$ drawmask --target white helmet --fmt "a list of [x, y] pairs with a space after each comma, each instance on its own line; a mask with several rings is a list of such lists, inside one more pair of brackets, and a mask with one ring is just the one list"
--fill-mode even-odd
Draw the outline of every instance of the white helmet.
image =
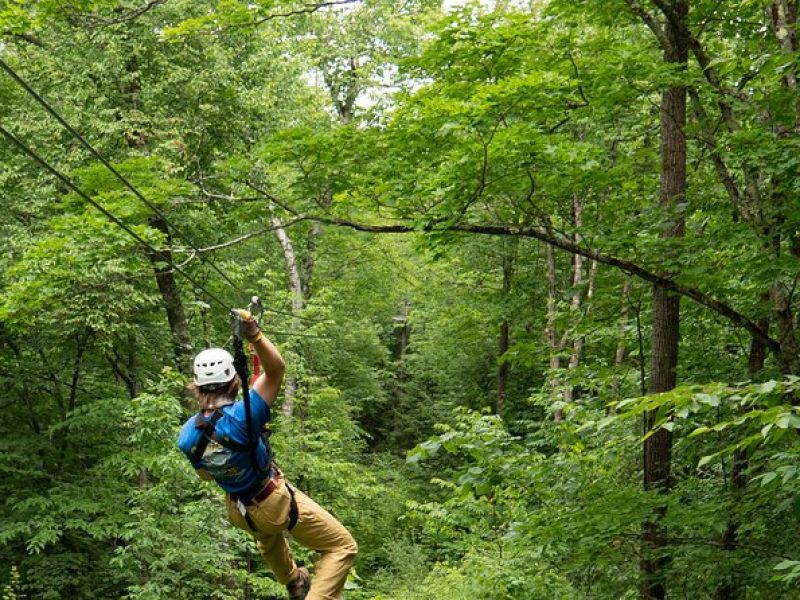
[[220, 384], [229, 382], [236, 376], [232, 355], [227, 351], [221, 348], [211, 348], [201, 352], [195, 357], [193, 365], [194, 383], [199, 386], [204, 386], [212, 384]]

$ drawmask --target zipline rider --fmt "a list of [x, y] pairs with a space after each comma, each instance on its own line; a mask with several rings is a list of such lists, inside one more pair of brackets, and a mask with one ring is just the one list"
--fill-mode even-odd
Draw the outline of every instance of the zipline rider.
[[[236, 401], [242, 382], [230, 353], [219, 347], [199, 352], [193, 363], [193, 383], [188, 386], [199, 402], [200, 412], [185, 421], [177, 443], [202, 479], [214, 480], [226, 492], [225, 501], [229, 520], [236, 526], [250, 533], [256, 541], [259, 552], [279, 583], [286, 585], [290, 600], [341, 600], [348, 572], [354, 563], [358, 546], [346, 528], [305, 494], [287, 484], [282, 473], [272, 461], [272, 455], [266, 436], [260, 435], [271, 417], [271, 408], [277, 397], [283, 377], [285, 363], [279, 351], [263, 334], [250, 312], [241, 308], [234, 311], [242, 321], [244, 335], [253, 346], [264, 370], [249, 390], [250, 430], [248, 434], [246, 408], [244, 401]], [[288, 529], [301, 545], [321, 553], [312, 584], [308, 569], [295, 564], [284, 534]], [[254, 447], [248, 445], [248, 439], [255, 440]]]

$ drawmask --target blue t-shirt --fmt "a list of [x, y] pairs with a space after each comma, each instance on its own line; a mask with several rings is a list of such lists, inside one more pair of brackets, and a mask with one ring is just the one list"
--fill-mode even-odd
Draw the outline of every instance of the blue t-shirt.
[[[241, 495], [243, 501], [247, 501], [259, 491], [260, 484], [267, 476], [271, 457], [260, 433], [262, 428], [270, 419], [270, 409], [268, 405], [255, 390], [250, 389], [250, 398], [252, 439], [258, 440], [257, 457], [259, 472], [254, 472], [249, 452], [237, 452], [224, 447], [211, 440], [200, 460], [195, 460], [192, 455], [192, 450], [200, 441], [203, 434], [201, 429], [195, 426], [196, 414], [189, 418], [183, 426], [178, 439], [178, 447], [187, 457], [195, 469], [202, 469], [210, 473], [218, 485], [227, 492]], [[221, 409], [223, 416], [215, 423], [215, 431], [219, 437], [227, 437], [237, 443], [246, 445], [248, 440], [244, 402], [238, 401]], [[211, 419], [210, 415], [204, 419]]]

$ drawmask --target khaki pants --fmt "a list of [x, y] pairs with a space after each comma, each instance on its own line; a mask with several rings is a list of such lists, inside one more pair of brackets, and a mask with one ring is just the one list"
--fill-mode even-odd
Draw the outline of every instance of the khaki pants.
[[[346, 577], [356, 558], [357, 544], [348, 530], [331, 515], [302, 492], [293, 487], [299, 514], [298, 521], [291, 533], [295, 540], [303, 546], [318, 551], [322, 555], [316, 566], [311, 588], [306, 600], [341, 600]], [[273, 572], [278, 582], [285, 585], [294, 578], [297, 568], [283, 533], [288, 526], [291, 498], [281, 475], [276, 488], [263, 502], [247, 506], [247, 511], [257, 531], [252, 531], [232, 500], [226, 494], [226, 505], [230, 521], [236, 526], [250, 533], [255, 539], [261, 556]]]

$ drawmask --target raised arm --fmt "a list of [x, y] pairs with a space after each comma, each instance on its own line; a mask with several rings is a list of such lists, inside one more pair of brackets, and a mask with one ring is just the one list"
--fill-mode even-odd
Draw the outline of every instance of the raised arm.
[[252, 387], [271, 408], [276, 399], [283, 379], [285, 363], [279, 351], [266, 337], [260, 329], [257, 322], [249, 311], [242, 309], [235, 309], [243, 323], [243, 332], [248, 341], [252, 344], [262, 366], [263, 372], [255, 381]]
[[277, 397], [283, 378], [285, 367], [285, 363], [278, 349], [260, 331], [251, 341], [262, 366], [263, 371], [253, 384], [253, 388], [267, 403], [271, 407]]

